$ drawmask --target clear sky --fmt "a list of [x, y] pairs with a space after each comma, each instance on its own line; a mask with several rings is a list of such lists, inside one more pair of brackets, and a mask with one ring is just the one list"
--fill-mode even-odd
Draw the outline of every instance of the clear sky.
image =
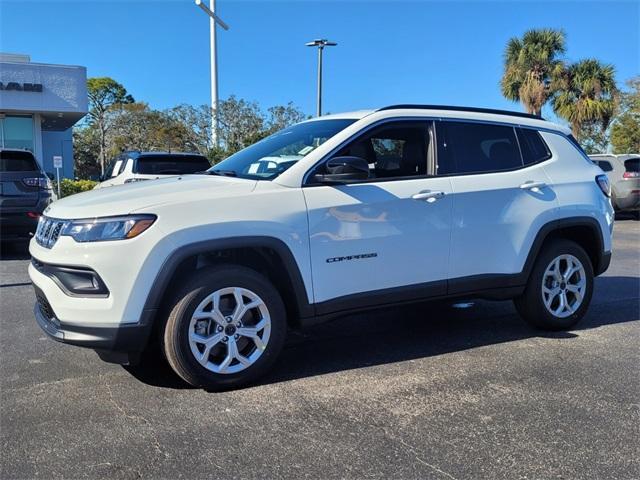
[[[219, 30], [219, 82], [221, 99], [233, 94], [259, 103], [264, 107], [292, 101], [309, 114], [315, 111], [316, 52], [303, 43], [322, 36], [340, 44], [325, 51], [325, 110], [335, 112], [380, 106], [395, 103], [438, 103], [521, 109], [501, 97], [498, 84], [502, 71], [502, 55], [506, 41], [530, 28], [548, 27], [565, 29], [570, 61], [592, 56], [614, 65], [620, 82], [640, 73], [640, 0], [628, 1], [401, 1], [268, 1], [218, 0], [218, 13], [232, 28], [227, 32]], [[0, 0], [0, 51], [30, 54], [34, 62], [86, 65], [89, 76], [110, 76], [123, 84], [137, 100], [148, 102], [153, 108], [165, 108], [181, 103], [201, 104], [209, 102], [208, 19], [192, 0], [152, 1], [54, 1]]]

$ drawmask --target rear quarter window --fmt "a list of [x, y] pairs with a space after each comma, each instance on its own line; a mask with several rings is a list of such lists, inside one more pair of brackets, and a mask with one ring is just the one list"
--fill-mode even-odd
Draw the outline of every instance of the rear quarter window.
[[524, 128], [517, 128], [517, 134], [524, 165], [529, 165], [541, 162], [551, 158], [551, 153], [538, 131]]
[[596, 161], [596, 162], [601, 169], [605, 172], [609, 172], [613, 170], [613, 167], [610, 162], [606, 161]]
[[146, 157], [142, 156], [137, 159], [136, 164], [136, 171], [133, 173], [155, 175], [171, 175], [190, 174], [207, 170], [211, 166], [205, 157], [197, 156], [157, 156], [155, 155]]
[[35, 159], [31, 153], [27, 152], [1, 151], [0, 154], [0, 172], [12, 172], [35, 171], [39, 171], [38, 165]]

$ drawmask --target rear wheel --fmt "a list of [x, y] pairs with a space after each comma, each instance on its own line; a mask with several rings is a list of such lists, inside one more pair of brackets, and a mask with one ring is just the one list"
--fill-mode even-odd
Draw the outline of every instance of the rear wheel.
[[554, 240], [545, 247], [535, 264], [524, 293], [514, 301], [516, 307], [520, 315], [529, 323], [538, 328], [550, 330], [562, 330], [572, 328], [584, 315], [589, 305], [592, 296], [594, 276], [590, 259], [584, 250], [576, 243], [568, 240]]
[[265, 277], [250, 269], [240, 266], [226, 265], [198, 272], [178, 295], [178, 299], [171, 310], [164, 332], [163, 346], [168, 362], [178, 375], [192, 385], [213, 390], [229, 389], [245, 385], [255, 380], [269, 369], [276, 359], [283, 345], [286, 334], [286, 312], [280, 296], [275, 288]]

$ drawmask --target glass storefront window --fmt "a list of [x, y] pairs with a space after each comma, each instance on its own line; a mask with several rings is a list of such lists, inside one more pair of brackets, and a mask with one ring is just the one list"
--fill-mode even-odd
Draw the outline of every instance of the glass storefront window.
[[32, 116], [18, 116], [7, 115], [3, 118], [0, 118], [0, 146], [7, 148], [17, 148], [30, 150], [32, 153], [34, 150], [34, 142], [33, 121]]

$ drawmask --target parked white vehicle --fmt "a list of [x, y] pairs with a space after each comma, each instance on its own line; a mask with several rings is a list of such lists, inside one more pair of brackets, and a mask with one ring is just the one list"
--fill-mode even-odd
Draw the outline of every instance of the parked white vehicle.
[[148, 152], [128, 151], [121, 154], [114, 159], [101, 181], [93, 188], [96, 189], [140, 181], [157, 179], [206, 171], [211, 165], [205, 156], [197, 154], [186, 153]]
[[271, 366], [281, 350], [288, 327], [300, 327], [357, 311], [431, 299], [462, 298], [513, 299], [520, 314], [534, 326], [553, 330], [571, 328], [584, 316], [593, 292], [594, 277], [607, 269], [610, 261], [613, 213], [607, 176], [589, 160], [566, 129], [530, 115], [482, 109], [412, 105], [327, 116], [294, 125], [235, 154], [209, 170], [209, 175], [185, 176], [84, 193], [57, 201], [47, 210], [29, 247], [33, 259], [28, 271], [36, 289], [35, 317], [44, 331], [57, 340], [96, 349], [103, 359], [123, 363], [135, 363], [145, 348], [158, 345], [175, 371], [188, 383], [212, 389], [232, 388], [255, 380]]
[[634, 213], [636, 217], [640, 216], [640, 154], [623, 154], [619, 155], [607, 154], [588, 155], [594, 163], [599, 166], [608, 177], [611, 185], [611, 199], [613, 207], [617, 211]]

